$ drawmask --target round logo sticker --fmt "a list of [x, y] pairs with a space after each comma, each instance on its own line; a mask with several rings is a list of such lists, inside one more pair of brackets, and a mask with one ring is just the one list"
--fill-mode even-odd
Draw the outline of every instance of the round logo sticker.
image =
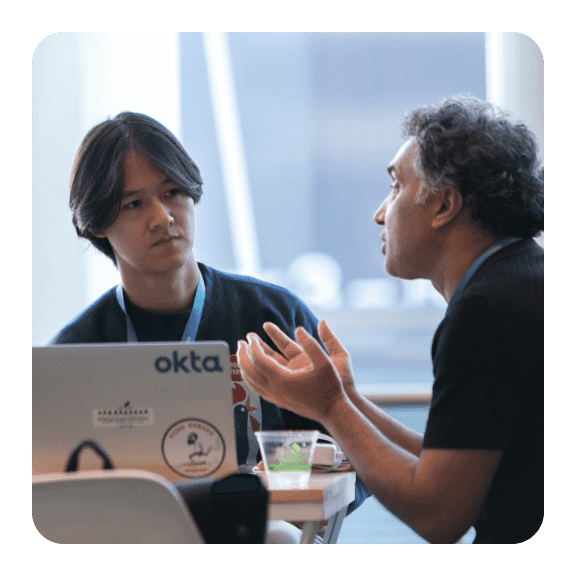
[[189, 418], [178, 421], [167, 430], [162, 441], [162, 454], [168, 466], [176, 473], [187, 478], [200, 478], [212, 475], [221, 465], [224, 459], [225, 452], [224, 441], [218, 430], [208, 422], [198, 419]]

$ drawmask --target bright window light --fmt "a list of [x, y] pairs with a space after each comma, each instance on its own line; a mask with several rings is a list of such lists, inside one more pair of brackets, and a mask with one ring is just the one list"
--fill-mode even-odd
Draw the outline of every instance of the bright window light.
[[[116, 34], [89, 33], [80, 35], [80, 46], [83, 134], [98, 123], [123, 111], [129, 111], [147, 114], [162, 123], [179, 138], [181, 130], [180, 103], [179, 39], [177, 33], [155, 33], [153, 43], [148, 33], [130, 33]], [[119, 272], [107, 257], [90, 247], [86, 252], [87, 305], [111, 287], [120, 282]]]
[[258, 276], [260, 271], [260, 259], [249, 184], [237, 107], [234, 82], [230, 60], [230, 54], [226, 33], [211, 32], [202, 34], [205, 52], [221, 162], [224, 177], [226, 194], [236, 264], [238, 273]]

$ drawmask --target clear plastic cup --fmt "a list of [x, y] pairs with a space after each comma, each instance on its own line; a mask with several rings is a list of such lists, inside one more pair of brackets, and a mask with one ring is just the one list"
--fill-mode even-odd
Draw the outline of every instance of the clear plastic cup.
[[319, 431], [297, 431], [285, 430], [283, 431], [260, 431], [255, 433], [259, 443], [268, 482], [270, 488], [281, 488], [306, 487], [310, 477], [317, 440], [319, 435]]

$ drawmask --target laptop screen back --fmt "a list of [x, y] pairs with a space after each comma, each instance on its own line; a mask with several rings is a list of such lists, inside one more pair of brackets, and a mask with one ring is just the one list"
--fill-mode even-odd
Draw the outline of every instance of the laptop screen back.
[[[108, 457], [114, 468], [147, 470], [160, 474], [171, 481], [208, 477], [220, 478], [237, 470], [236, 446], [230, 378], [230, 359], [228, 345], [223, 342], [180, 342], [174, 343], [103, 344], [33, 347], [33, 474], [64, 473], [69, 457], [85, 441], [90, 441]], [[80, 452], [78, 470], [102, 469], [103, 460], [88, 446]]]

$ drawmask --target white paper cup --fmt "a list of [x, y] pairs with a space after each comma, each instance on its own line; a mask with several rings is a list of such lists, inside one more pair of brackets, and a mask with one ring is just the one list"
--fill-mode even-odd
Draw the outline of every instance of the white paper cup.
[[314, 453], [319, 433], [318, 431], [295, 431], [286, 430], [282, 431], [260, 431], [255, 433], [259, 443], [268, 482], [270, 488], [280, 488], [307, 487], [312, 468]]

